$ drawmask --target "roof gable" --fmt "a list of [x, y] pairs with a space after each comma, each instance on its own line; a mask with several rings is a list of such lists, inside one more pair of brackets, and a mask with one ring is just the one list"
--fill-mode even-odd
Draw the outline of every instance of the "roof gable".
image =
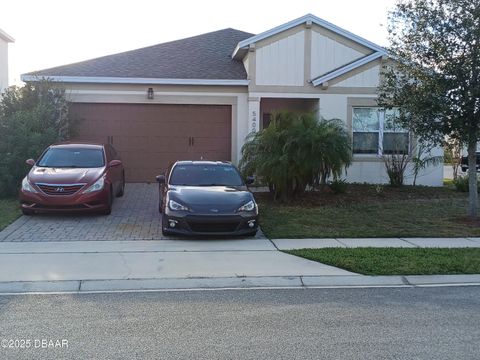
[[350, 32], [335, 25], [327, 21], [310, 14], [308, 14], [286, 23], [244, 40], [240, 41], [234, 51], [233, 50], [232, 58], [237, 59], [242, 58], [248, 49], [249, 46], [257, 42], [302, 24], [307, 23], [315, 24], [325, 28], [337, 34], [364, 46], [376, 52], [386, 52], [385, 49], [378, 45]]
[[365, 56], [348, 64], [347, 64], [320, 76], [312, 80], [312, 85], [317, 86], [325, 83], [349, 72], [359, 67], [367, 64], [371, 62], [380, 58], [385, 55], [385, 53], [379, 52], [375, 52], [375, 53]]

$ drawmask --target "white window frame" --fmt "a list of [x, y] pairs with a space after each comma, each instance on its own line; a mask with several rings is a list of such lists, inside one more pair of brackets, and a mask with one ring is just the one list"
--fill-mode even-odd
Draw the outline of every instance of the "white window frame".
[[[384, 129], [386, 109], [376, 106], [352, 106], [352, 142], [354, 133], [378, 133], [377, 156], [383, 156], [383, 142], [385, 133], [402, 134], [408, 134], [410, 131], [403, 129], [395, 131], [389, 130]], [[377, 114], [379, 122], [379, 126], [378, 130], [370, 130], [366, 131], [360, 130], [361, 131], [354, 130], [355, 109], [363, 109], [361, 108], [377, 109]], [[362, 156], [375, 155], [372, 153], [356, 153], [352, 145], [352, 151], [355, 156]], [[411, 151], [410, 146], [410, 137], [408, 140], [408, 151], [406, 155], [410, 154]], [[385, 155], [391, 155], [390, 153]]]

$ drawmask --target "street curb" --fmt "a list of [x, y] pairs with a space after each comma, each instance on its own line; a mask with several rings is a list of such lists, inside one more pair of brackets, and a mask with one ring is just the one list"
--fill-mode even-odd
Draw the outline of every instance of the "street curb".
[[480, 238], [467, 237], [453, 238], [423, 238], [415, 237], [409, 238], [403, 237], [401, 238], [315, 238], [285, 239], [279, 238], [270, 240], [278, 250], [292, 250], [308, 248], [316, 249], [331, 248], [363, 248], [367, 247], [372, 248], [476, 248], [480, 247]]
[[327, 276], [256, 277], [191, 278], [130, 279], [114, 280], [78, 280], [54, 281], [0, 282], [0, 295], [46, 293], [79, 293], [137, 291], [213, 289], [250, 289], [273, 288], [285, 289], [292, 288], [304, 289], [315, 288], [402, 287], [454, 286], [480, 285], [480, 274], [472, 275], [456, 275], [372, 276], [353, 275], [341, 276], [337, 275]]

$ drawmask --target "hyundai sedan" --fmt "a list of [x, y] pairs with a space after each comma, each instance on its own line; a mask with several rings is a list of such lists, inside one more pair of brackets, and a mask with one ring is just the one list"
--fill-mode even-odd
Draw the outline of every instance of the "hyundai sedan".
[[[170, 234], [189, 235], [237, 235], [254, 236], [258, 228], [258, 207], [252, 194], [248, 189], [237, 168], [230, 163], [226, 162], [198, 161], [178, 161], [168, 169], [166, 175], [157, 175], [157, 180], [160, 184], [160, 204], [159, 209], [162, 214], [162, 231], [164, 235]], [[250, 183], [254, 180], [249, 178], [246, 183]]]
[[36, 212], [73, 212], [81, 212], [86, 211], [110, 214], [114, 196], [123, 196], [125, 184], [125, 176], [122, 163], [115, 150], [111, 145], [76, 143], [64, 143], [49, 146], [43, 153], [37, 161], [30, 159], [26, 162], [33, 167], [21, 183], [20, 198], [22, 212], [27, 216]]

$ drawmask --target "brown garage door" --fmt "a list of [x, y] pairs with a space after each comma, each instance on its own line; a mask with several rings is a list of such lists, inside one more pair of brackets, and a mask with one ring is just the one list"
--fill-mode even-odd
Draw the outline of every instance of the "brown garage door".
[[134, 104], [71, 103], [70, 108], [71, 118], [78, 122], [78, 140], [87, 140], [99, 142], [111, 142], [121, 155], [126, 168], [126, 181], [131, 182], [155, 182], [155, 176], [163, 172], [170, 163], [177, 160], [231, 160], [231, 106], [220, 105]]

